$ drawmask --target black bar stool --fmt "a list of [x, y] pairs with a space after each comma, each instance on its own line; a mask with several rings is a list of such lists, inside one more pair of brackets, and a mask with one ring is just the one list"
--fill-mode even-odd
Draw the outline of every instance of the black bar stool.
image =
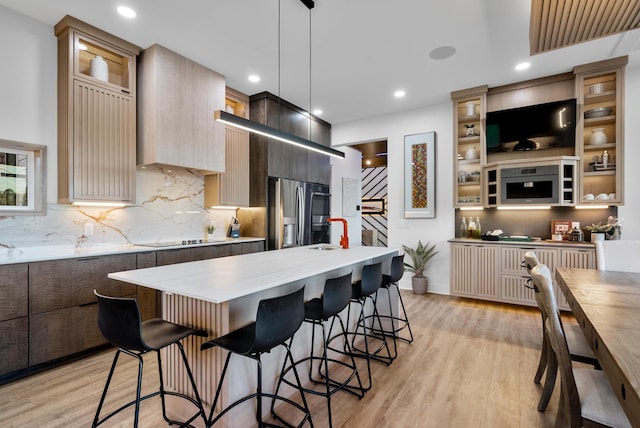
[[[372, 331], [377, 334], [382, 334], [393, 337], [394, 352], [393, 357], [397, 357], [397, 340], [401, 340], [410, 344], [414, 340], [410, 324], [399, 288], [398, 281], [403, 277], [404, 271], [404, 255], [399, 255], [392, 258], [389, 275], [383, 273], [382, 282], [380, 289], [385, 289], [388, 297], [389, 311], [389, 315], [379, 315], [380, 319], [387, 322], [382, 329], [376, 329], [372, 324]], [[395, 290], [399, 300], [401, 312], [394, 316], [391, 295], [392, 290]], [[408, 337], [403, 337], [399, 334], [406, 328], [408, 332]], [[374, 299], [377, 306], [378, 293], [376, 293]], [[368, 318], [373, 317], [370, 314]]]
[[[283, 296], [260, 300], [255, 322], [212, 340], [202, 344], [201, 349], [204, 350], [217, 346], [228, 351], [223, 370], [218, 385], [207, 423], [207, 427], [211, 427], [230, 410], [240, 404], [253, 398], [257, 398], [257, 406], [256, 417], [259, 427], [273, 427], [278, 426], [263, 421], [262, 412], [262, 398], [265, 397], [285, 402], [303, 412], [304, 416], [297, 427], [301, 427], [308, 421], [310, 426], [313, 427], [310, 413], [290, 349], [292, 338], [301, 325], [304, 319], [304, 286], [297, 291]], [[293, 370], [297, 383], [296, 387], [300, 392], [303, 406], [285, 397], [263, 392], [262, 387], [262, 368], [261, 355], [270, 351], [278, 345], [284, 346], [286, 350], [285, 364], [288, 359], [293, 366]], [[253, 359], [257, 362], [257, 391], [237, 400], [223, 409], [214, 417], [214, 413], [231, 357], [233, 353]], [[274, 417], [287, 426], [293, 426], [273, 413]]]
[[[328, 337], [324, 322], [334, 318], [337, 319], [347, 346], [345, 325], [339, 315], [348, 305], [352, 294], [351, 273], [339, 277], [326, 280], [322, 297], [312, 299], [304, 304], [305, 310], [305, 317], [304, 321], [312, 324], [311, 350], [310, 355], [295, 362], [295, 366], [308, 362], [308, 375], [311, 382], [316, 385], [322, 384], [325, 390], [320, 390], [308, 388], [301, 388], [304, 392], [326, 397], [329, 421], [329, 427], [332, 427], [331, 396], [337, 391], [344, 390], [360, 398], [364, 397], [364, 391], [356, 365], [355, 361], [349, 350], [347, 361], [328, 358]], [[294, 366], [284, 368], [276, 389], [276, 395], [282, 382], [296, 388], [298, 387], [287, 375]], [[336, 380], [330, 376], [329, 363], [346, 368], [342, 380]], [[317, 356], [314, 351], [316, 326], [322, 329], [322, 354]], [[314, 373], [314, 362], [320, 362], [317, 366], [317, 377]], [[355, 377], [358, 385], [348, 385]]]
[[[368, 391], [372, 386], [371, 367], [371, 359], [389, 365], [393, 360], [385, 335], [375, 335], [372, 329], [373, 325], [376, 321], [381, 331], [382, 325], [375, 303], [374, 297], [382, 282], [381, 262], [363, 266], [361, 279], [352, 284], [352, 293], [347, 314], [346, 335], [351, 338], [350, 349], [348, 348], [346, 339], [342, 350], [334, 346], [328, 346], [332, 351], [350, 354], [356, 357], [365, 359], [367, 364], [368, 386], [364, 386], [364, 391]], [[359, 306], [359, 317], [352, 330], [350, 321], [352, 304]], [[367, 317], [365, 309], [367, 301], [371, 301], [372, 311], [371, 326], [367, 326]], [[335, 317], [331, 324], [329, 343], [342, 338], [342, 334], [331, 335], [335, 322]], [[371, 349], [370, 342], [379, 344]]]
[[[140, 402], [160, 394], [162, 405], [163, 417], [170, 424], [179, 424], [191, 427], [190, 423], [200, 416], [206, 424], [206, 415], [191, 371], [182, 345], [179, 341], [191, 335], [207, 337], [206, 331], [175, 324], [161, 319], [153, 319], [142, 322], [137, 302], [131, 298], [119, 298], [104, 296], [94, 290], [98, 303], [98, 322], [101, 333], [112, 344], [118, 348], [113, 361], [93, 422], [91, 427], [96, 427], [128, 407], [135, 405], [134, 427], [138, 426]], [[100, 415], [107, 393], [120, 353], [124, 353], [138, 359], [138, 373], [136, 399], [122, 406], [100, 420]], [[166, 391], [164, 387], [162, 366], [160, 350], [174, 344], [179, 348], [193, 391], [195, 398], [178, 392]], [[158, 391], [141, 397], [141, 389], [143, 365], [143, 355], [153, 350], [157, 353], [160, 386]], [[180, 422], [169, 419], [166, 414], [165, 401], [165, 395], [177, 396], [189, 401], [197, 408], [198, 412], [185, 422]]]

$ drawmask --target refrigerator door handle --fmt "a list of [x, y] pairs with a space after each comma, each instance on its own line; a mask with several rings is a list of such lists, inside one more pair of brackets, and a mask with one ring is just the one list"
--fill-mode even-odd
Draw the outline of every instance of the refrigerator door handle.
[[302, 246], [304, 237], [305, 209], [304, 189], [302, 187], [298, 187], [296, 192], [297, 206], [297, 213], [296, 217], [297, 225], [297, 244]]

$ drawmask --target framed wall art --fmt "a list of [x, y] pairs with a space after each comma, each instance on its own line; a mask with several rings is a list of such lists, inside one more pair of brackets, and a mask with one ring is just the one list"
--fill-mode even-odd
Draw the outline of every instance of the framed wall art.
[[405, 165], [404, 176], [404, 218], [434, 218], [436, 213], [435, 206], [435, 166], [436, 132], [431, 132], [404, 136]]

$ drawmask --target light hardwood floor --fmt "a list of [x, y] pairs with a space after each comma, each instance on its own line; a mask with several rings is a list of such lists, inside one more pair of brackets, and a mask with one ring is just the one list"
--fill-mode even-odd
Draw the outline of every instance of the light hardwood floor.
[[[398, 357], [389, 367], [374, 363], [374, 386], [362, 400], [342, 392], [333, 395], [333, 427], [463, 427], [552, 427], [557, 409], [558, 385], [546, 413], [540, 413], [535, 409], [541, 388], [533, 382], [540, 349], [540, 319], [538, 310], [430, 294], [419, 296], [402, 290], [415, 338], [412, 344], [400, 343]], [[44, 427], [89, 427], [115, 351], [110, 350], [88, 358], [0, 387], [0, 425], [5, 428]], [[114, 380], [114, 396], [130, 397], [134, 390], [137, 365], [124, 355], [121, 360], [126, 366]], [[159, 398], [154, 398], [142, 403], [140, 427], [155, 427], [168, 426], [162, 419]], [[310, 397], [315, 427], [327, 427], [325, 400], [319, 397]], [[150, 354], [146, 361], [144, 386], [148, 390], [156, 385], [155, 359]], [[132, 411], [119, 416], [105, 427], [128, 427], [132, 425]]]

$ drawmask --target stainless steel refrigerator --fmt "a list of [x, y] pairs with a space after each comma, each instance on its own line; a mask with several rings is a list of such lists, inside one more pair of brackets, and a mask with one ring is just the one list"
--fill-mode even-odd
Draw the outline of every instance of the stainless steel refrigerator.
[[268, 231], [268, 250], [321, 243], [330, 243], [330, 224], [327, 220], [330, 216], [330, 197], [329, 186], [325, 185], [280, 178], [269, 178], [268, 185], [268, 209], [267, 213]]

